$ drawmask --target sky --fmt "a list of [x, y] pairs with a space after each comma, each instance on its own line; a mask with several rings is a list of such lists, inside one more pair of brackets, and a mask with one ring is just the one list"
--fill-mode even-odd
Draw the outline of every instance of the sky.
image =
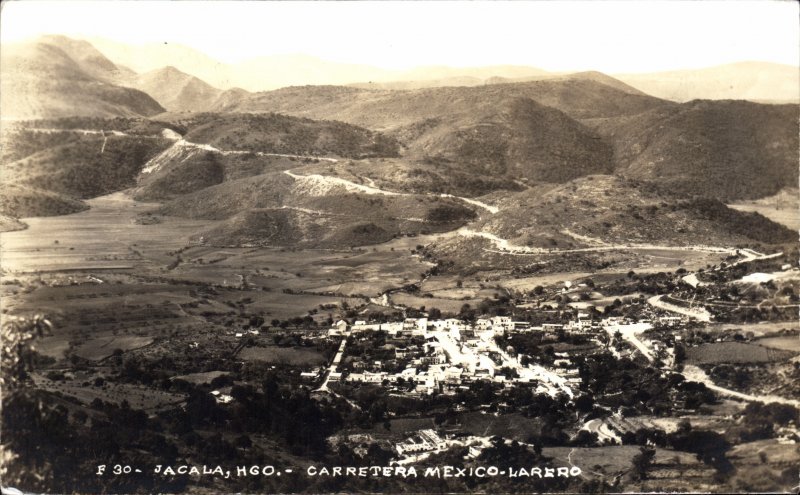
[[63, 34], [75, 37], [100, 37], [131, 44], [176, 43], [190, 46], [222, 62], [233, 63], [260, 56], [284, 54], [306, 54], [332, 61], [371, 65], [389, 69], [402, 69], [431, 65], [461, 67], [506, 64], [534, 66], [552, 71], [599, 70], [608, 73], [643, 72], [704, 67], [751, 59], [800, 66], [800, 8], [796, 1], [636, 1], [392, 2], [258, 2], [128, 1], [14, 0], [4, 3], [0, 18], [0, 43], [25, 40], [42, 34]]

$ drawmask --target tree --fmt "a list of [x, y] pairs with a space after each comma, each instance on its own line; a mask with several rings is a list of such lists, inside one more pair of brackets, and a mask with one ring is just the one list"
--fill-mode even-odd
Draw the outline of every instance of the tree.
[[[49, 334], [53, 325], [40, 314], [30, 318], [14, 318], [4, 323], [0, 329], [2, 356], [0, 360], [0, 388], [3, 392], [3, 442], [0, 446], [0, 477], [6, 485], [14, 485], [23, 486], [26, 477], [32, 468], [20, 456], [28, 452], [15, 452], [15, 443], [25, 444], [32, 439], [18, 438], [16, 434], [10, 439], [5, 427], [14, 428], [14, 423], [28, 426], [40, 424], [49, 418], [49, 412], [43, 405], [40, 399], [31, 395], [23, 386], [34, 366], [35, 340]], [[36, 466], [36, 475], [43, 479], [51, 475], [52, 464], [45, 460], [43, 465]]]
[[19, 318], [10, 320], [2, 326], [2, 354], [3, 358], [0, 362], [0, 387], [4, 389], [5, 394], [17, 391], [22, 382], [28, 377], [27, 372], [33, 369], [34, 364], [35, 340], [51, 332], [52, 324], [41, 315], [37, 315], [32, 318]]
[[643, 480], [647, 479], [647, 472], [652, 465], [656, 452], [654, 448], [644, 446], [640, 448], [640, 453], [633, 457], [632, 462], [632, 473], [636, 480]]

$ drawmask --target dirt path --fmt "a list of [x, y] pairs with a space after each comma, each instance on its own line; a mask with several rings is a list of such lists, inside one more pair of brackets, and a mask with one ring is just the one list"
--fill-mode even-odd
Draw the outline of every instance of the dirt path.
[[641, 333], [652, 328], [652, 325], [648, 323], [634, 323], [636, 324], [620, 325], [611, 325], [603, 327], [612, 338], [616, 332], [619, 331], [623, 338], [630, 343], [642, 353], [651, 363], [654, 359], [652, 351], [646, 344], [639, 339], [637, 334]]
[[652, 306], [668, 311], [688, 316], [697, 320], [708, 323], [711, 321], [711, 314], [706, 309], [701, 307], [695, 308], [686, 308], [662, 301], [663, 295], [658, 295], [649, 298], [647, 302]]
[[704, 384], [710, 389], [723, 395], [751, 402], [760, 402], [765, 404], [775, 402], [789, 405], [800, 408], [800, 401], [777, 396], [765, 395], [755, 395], [747, 394], [728, 389], [717, 385], [711, 379], [701, 368], [693, 365], [686, 365], [682, 374], [684, 375], [687, 380], [699, 382]]

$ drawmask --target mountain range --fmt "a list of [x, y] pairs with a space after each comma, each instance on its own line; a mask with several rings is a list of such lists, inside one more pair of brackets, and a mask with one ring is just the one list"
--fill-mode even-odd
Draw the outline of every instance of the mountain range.
[[[367, 83], [290, 86], [264, 92], [248, 83], [235, 88], [236, 71], [188, 48], [170, 45], [123, 51], [109, 43], [93, 43], [51, 35], [32, 42], [2, 47], [2, 118], [23, 120], [2, 129], [4, 190], [0, 196], [0, 214], [12, 217], [71, 213], [85, 207], [81, 200], [128, 188], [140, 199], [164, 203], [159, 214], [221, 221], [202, 235], [203, 242], [218, 244], [344, 247], [384, 241], [398, 235], [450, 231], [463, 225], [544, 248], [555, 242], [584, 243], [589, 238], [739, 243], [766, 240], [785, 243], [792, 233], [766, 219], [728, 209], [723, 202], [753, 200], [773, 195], [798, 183], [798, 106], [737, 100], [682, 100], [694, 90], [662, 98], [638, 85], [597, 72], [554, 74], [537, 69], [509, 66], [465, 70], [441, 68], [364, 79]], [[755, 100], [758, 84], [788, 88], [793, 80], [780, 67], [743, 65], [734, 70], [711, 69], [676, 79], [699, 87], [723, 72], [739, 82], [725, 89], [729, 96], [745, 90]], [[251, 61], [250, 76], [263, 77], [262, 88], [274, 83], [270, 72], [284, 66], [300, 67], [279, 77], [332, 81], [337, 70], [356, 80], [372, 69], [274, 58]], [[737, 225], [759, 225], [744, 232]]]
[[[98, 38], [88, 40], [111, 60], [140, 72], [146, 72], [172, 65], [221, 89], [242, 88], [252, 92], [270, 90], [293, 85], [350, 85], [372, 89], [416, 89], [445, 86], [475, 86], [508, 82], [523, 82], [564, 76], [572, 73], [548, 71], [538, 67], [506, 65], [471, 67], [428, 66], [405, 70], [391, 70], [365, 65], [336, 63], [305, 55], [288, 55], [261, 57], [232, 64], [220, 62], [192, 48], [172, 43], [151, 44], [134, 46]], [[698, 99], [743, 99], [768, 102], [800, 102], [800, 73], [797, 67], [780, 64], [752, 61], [744, 61], [705, 68], [667, 71], [652, 73], [630, 73], [610, 74], [614, 78], [659, 98], [682, 102]]]

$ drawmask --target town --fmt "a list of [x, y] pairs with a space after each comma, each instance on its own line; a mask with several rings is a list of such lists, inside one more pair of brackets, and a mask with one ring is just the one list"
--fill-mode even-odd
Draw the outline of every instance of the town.
[[[535, 385], [534, 393], [545, 393], [554, 397], [561, 392], [574, 399], [576, 392], [573, 387], [581, 382], [567, 352], [554, 353], [555, 358], [549, 368], [533, 361], [529, 355], [515, 351], [512, 340], [514, 336], [542, 332], [555, 337], [559, 333], [587, 338], [597, 344], [598, 348], [608, 348], [610, 341], [606, 336], [614, 337], [618, 332], [650, 358], [654, 349], [662, 349], [671, 357], [675, 357], [672, 348], [651, 343], [648, 348], [635, 335], [654, 327], [649, 320], [634, 322], [620, 317], [592, 320], [589, 314], [578, 312], [576, 319], [565, 324], [547, 323], [536, 326], [504, 316], [478, 318], [473, 324], [454, 318], [445, 319], [407, 318], [400, 322], [377, 323], [355, 320], [352, 325], [341, 319], [327, 332], [330, 337], [343, 337], [342, 343], [325, 376], [325, 380], [320, 390], [335, 382], [378, 383], [409, 393], [430, 394], [435, 392], [452, 393], [459, 388], [466, 389], [468, 384], [475, 381], [490, 381], [509, 386], [520, 384]], [[342, 357], [347, 354], [347, 343], [373, 341], [377, 339], [387, 342], [376, 350], [384, 359], [363, 358], [342, 364]], [[678, 322], [688, 321], [688, 317], [663, 316], [656, 319], [657, 324], [674, 325]], [[503, 349], [498, 342], [510, 344]]]

